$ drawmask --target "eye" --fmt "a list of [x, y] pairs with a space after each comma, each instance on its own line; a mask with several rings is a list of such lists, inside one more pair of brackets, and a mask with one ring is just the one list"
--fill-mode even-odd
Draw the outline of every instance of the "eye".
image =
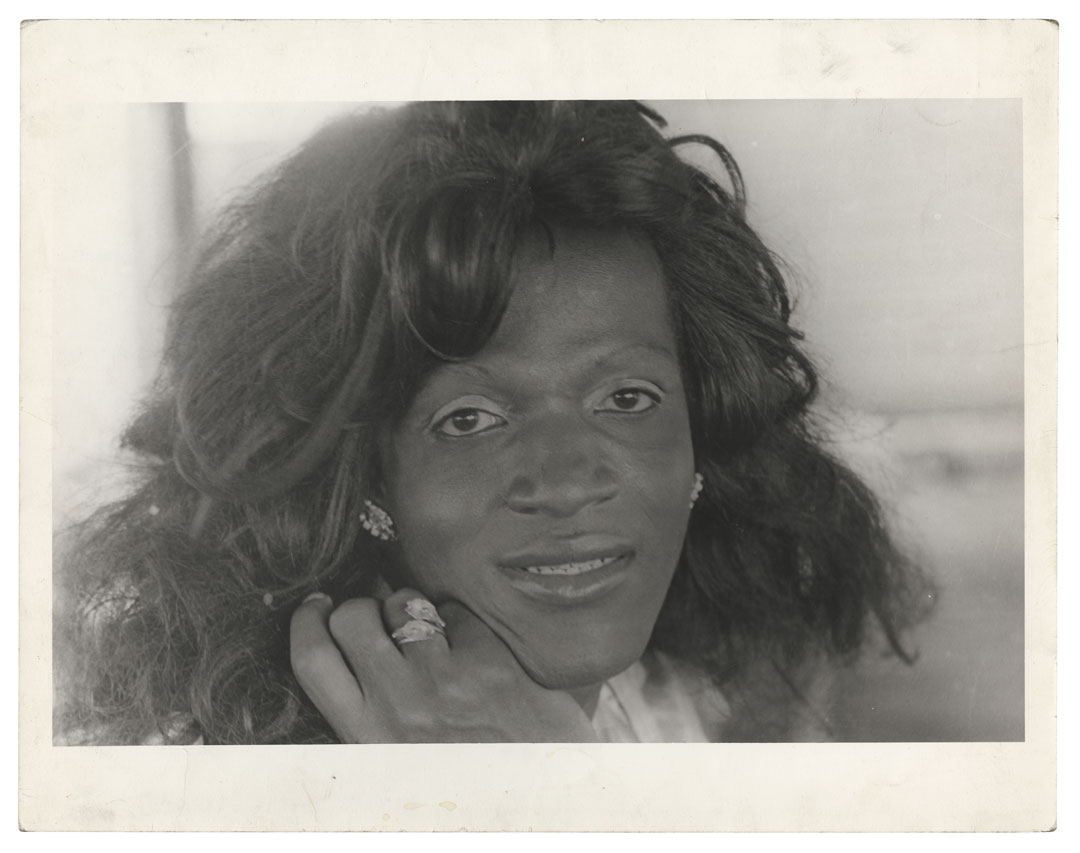
[[654, 408], [660, 403], [662, 396], [658, 390], [635, 386], [630, 386], [616, 390], [605, 398], [595, 410], [605, 412], [624, 413], [633, 414], [645, 412]]
[[491, 429], [505, 424], [505, 420], [501, 417], [485, 410], [476, 408], [458, 408], [436, 422], [434, 426], [435, 431], [443, 435], [453, 437], [464, 437], [485, 432]]

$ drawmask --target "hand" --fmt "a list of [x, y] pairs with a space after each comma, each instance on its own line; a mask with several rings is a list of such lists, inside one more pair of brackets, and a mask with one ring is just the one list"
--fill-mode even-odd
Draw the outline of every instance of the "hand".
[[344, 743], [470, 742], [593, 742], [597, 738], [583, 710], [568, 693], [541, 687], [524, 672], [506, 645], [468, 609], [455, 602], [441, 604], [438, 613], [447, 624], [446, 635], [397, 647], [389, 635], [409, 620], [404, 605], [423, 594], [404, 588], [382, 602], [366, 598], [348, 600], [335, 609], [328, 596], [312, 597], [295, 610], [291, 624], [291, 663], [298, 682]]

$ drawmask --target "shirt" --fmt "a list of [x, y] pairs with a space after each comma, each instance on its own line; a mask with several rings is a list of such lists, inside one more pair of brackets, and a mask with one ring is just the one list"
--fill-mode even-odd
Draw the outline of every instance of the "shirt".
[[707, 732], [715, 732], [731, 712], [725, 698], [704, 679], [680, 669], [671, 659], [659, 652], [650, 652], [626, 670], [610, 679], [602, 685], [592, 723], [601, 742], [673, 743], [710, 742], [716, 738]]

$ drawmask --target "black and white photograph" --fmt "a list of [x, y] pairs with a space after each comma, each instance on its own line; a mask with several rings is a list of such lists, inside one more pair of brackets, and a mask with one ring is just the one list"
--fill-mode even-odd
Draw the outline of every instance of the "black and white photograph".
[[[653, 97], [656, 86], [611, 97], [515, 96], [343, 97], [340, 85], [302, 98], [268, 87], [255, 96], [113, 97], [49, 105], [40, 186], [23, 182], [41, 222], [23, 257], [40, 260], [49, 328], [48, 553], [25, 592], [46, 607], [35, 635], [49, 667], [22, 686], [43, 700], [35, 746], [60, 762], [151, 768], [231, 762], [396, 755], [397, 745], [455, 745], [447, 755], [498, 756], [523, 773], [543, 753], [562, 756], [576, 785], [592, 786], [605, 755], [649, 773], [667, 754], [709, 763], [707, 783], [733, 762], [784, 762], [783, 751], [861, 765], [879, 749], [895, 777], [951, 748], [977, 760], [980, 747], [1044, 756], [1031, 778], [1053, 774], [1053, 660], [1036, 655], [1054, 631], [1032, 623], [1032, 594], [1054, 596], [1044, 537], [1054, 522], [1054, 481], [1041, 479], [1049, 446], [1033, 444], [1055, 411], [1032, 392], [1053, 379], [1054, 351], [1032, 352], [1032, 330], [1053, 329], [1053, 249], [1033, 242], [1032, 206], [1056, 201], [1030, 163], [1037, 111], [1021, 92], [838, 95], [834, 92]], [[371, 803], [347, 828], [528, 828], [513, 817], [472, 819], [430, 806], [406, 815]], [[210, 809], [189, 825], [160, 801], [160, 825], [179, 828], [345, 828], [350, 819], [236, 822]], [[37, 821], [52, 828], [136, 828], [126, 807]], [[894, 55], [920, 54], [919, 30], [865, 25]], [[548, 817], [545, 829], [647, 827], [599, 807], [593, 824]], [[905, 816], [882, 804], [881, 828], [940, 828], [948, 818]], [[206, 35], [153, 30], [173, 51]], [[820, 62], [859, 76], [840, 46]], [[1010, 36], [1055, 45], [1036, 27]], [[871, 826], [834, 814], [835, 828]]]

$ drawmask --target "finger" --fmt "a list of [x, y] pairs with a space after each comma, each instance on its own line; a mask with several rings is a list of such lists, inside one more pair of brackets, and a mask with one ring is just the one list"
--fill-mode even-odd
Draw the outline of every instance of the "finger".
[[447, 623], [447, 633], [450, 655], [455, 656], [458, 661], [467, 660], [470, 673], [482, 683], [495, 684], [505, 683], [506, 679], [524, 675], [521, 665], [511, 649], [491, 627], [463, 604], [453, 601], [440, 604], [440, 612]]
[[415, 589], [404, 588], [395, 592], [382, 603], [382, 617], [386, 632], [393, 638], [394, 632], [405, 627], [409, 622], [417, 621], [431, 625], [434, 630], [422, 639], [409, 642], [397, 641], [397, 645], [404, 658], [411, 661], [432, 661], [449, 652], [445, 633], [445, 624], [431, 602]]
[[446, 630], [449, 646], [452, 650], [466, 647], [489, 651], [508, 650], [504, 642], [493, 632], [491, 628], [464, 605], [455, 601], [448, 601], [440, 605], [439, 613], [447, 624]]
[[374, 683], [398, 676], [406, 664], [384, 628], [379, 602], [369, 597], [346, 600], [329, 615], [328, 625], [330, 633], [363, 690], [366, 682]]
[[331, 636], [328, 623], [333, 604], [330, 598], [322, 594], [315, 594], [303, 602], [293, 614], [290, 626], [290, 658], [293, 671], [301, 687], [342, 740], [353, 740], [364, 713], [364, 698], [361, 688]]

